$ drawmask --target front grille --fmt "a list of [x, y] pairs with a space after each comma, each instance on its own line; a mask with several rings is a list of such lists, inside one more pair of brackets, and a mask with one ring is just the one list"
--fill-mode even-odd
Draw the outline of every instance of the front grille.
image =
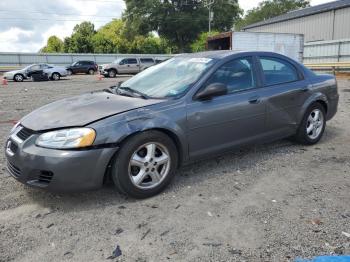
[[52, 179], [54, 174], [52, 173], [54, 172], [48, 171], [40, 171], [40, 173], [38, 181], [41, 183], [48, 184], [50, 183]]
[[21, 174], [21, 170], [19, 168], [12, 164], [8, 161], [7, 162], [7, 167], [9, 172], [14, 176], [18, 178], [18, 176], [19, 178]]
[[16, 134], [17, 137], [24, 141], [30, 137], [30, 136], [34, 134], [35, 133], [31, 130], [24, 127], [22, 127], [20, 131]]

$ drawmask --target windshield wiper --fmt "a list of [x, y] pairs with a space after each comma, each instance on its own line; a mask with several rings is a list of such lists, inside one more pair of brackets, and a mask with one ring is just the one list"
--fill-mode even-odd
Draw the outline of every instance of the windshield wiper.
[[145, 99], [149, 99], [150, 97], [143, 93], [137, 90], [133, 89], [129, 87], [120, 87], [116, 90], [119, 91], [117, 90], [126, 91], [128, 93], [130, 93], [134, 95], [136, 94], [137, 96], [142, 98]]

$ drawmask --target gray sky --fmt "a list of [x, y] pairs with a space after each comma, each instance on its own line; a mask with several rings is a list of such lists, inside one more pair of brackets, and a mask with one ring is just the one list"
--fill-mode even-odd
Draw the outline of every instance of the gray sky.
[[[114, 18], [119, 18], [125, 7], [124, 0], [27, 0], [0, 0], [0, 52], [36, 52], [45, 45], [47, 38], [52, 35], [56, 35], [62, 39], [71, 34], [74, 26], [79, 23], [85, 20], [92, 21], [97, 29], [98, 28]], [[254, 8], [261, 0], [239, 0], [240, 6], [246, 10]], [[329, 2], [331, 0], [311, 0], [312, 5]]]

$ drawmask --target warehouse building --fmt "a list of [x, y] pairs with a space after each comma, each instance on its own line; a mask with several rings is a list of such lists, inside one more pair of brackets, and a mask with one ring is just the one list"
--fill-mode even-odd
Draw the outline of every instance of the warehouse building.
[[294, 11], [263, 21], [243, 27], [243, 31], [258, 32], [289, 33], [304, 34], [305, 42], [335, 40], [346, 39], [350, 39], [350, 0], [341, 0]]

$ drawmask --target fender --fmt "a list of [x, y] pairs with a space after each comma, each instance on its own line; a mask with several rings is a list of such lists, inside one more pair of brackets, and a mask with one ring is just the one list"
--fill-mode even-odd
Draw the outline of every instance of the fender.
[[[177, 122], [183, 118], [185, 107], [183, 103], [172, 104], [172, 107], [166, 106], [161, 109], [154, 110], [150, 108], [142, 108], [110, 117], [92, 124], [91, 127], [95, 129], [99, 133], [98, 138], [94, 143], [96, 146], [104, 144], [112, 144], [119, 145], [127, 138], [138, 133], [150, 130], [159, 130], [164, 132], [172, 138], [179, 150], [180, 162], [188, 160], [188, 146], [186, 132], [181, 126], [186, 126], [186, 124]], [[164, 112], [170, 109], [172, 109], [171, 111], [174, 115], [170, 115]], [[173, 110], [176, 106], [179, 110]]]
[[310, 106], [312, 104], [318, 101], [323, 101], [327, 106], [328, 108], [329, 103], [327, 98], [326, 95], [320, 92], [319, 92], [312, 94], [304, 103], [298, 115], [297, 120], [297, 125], [299, 126], [307, 110]]

